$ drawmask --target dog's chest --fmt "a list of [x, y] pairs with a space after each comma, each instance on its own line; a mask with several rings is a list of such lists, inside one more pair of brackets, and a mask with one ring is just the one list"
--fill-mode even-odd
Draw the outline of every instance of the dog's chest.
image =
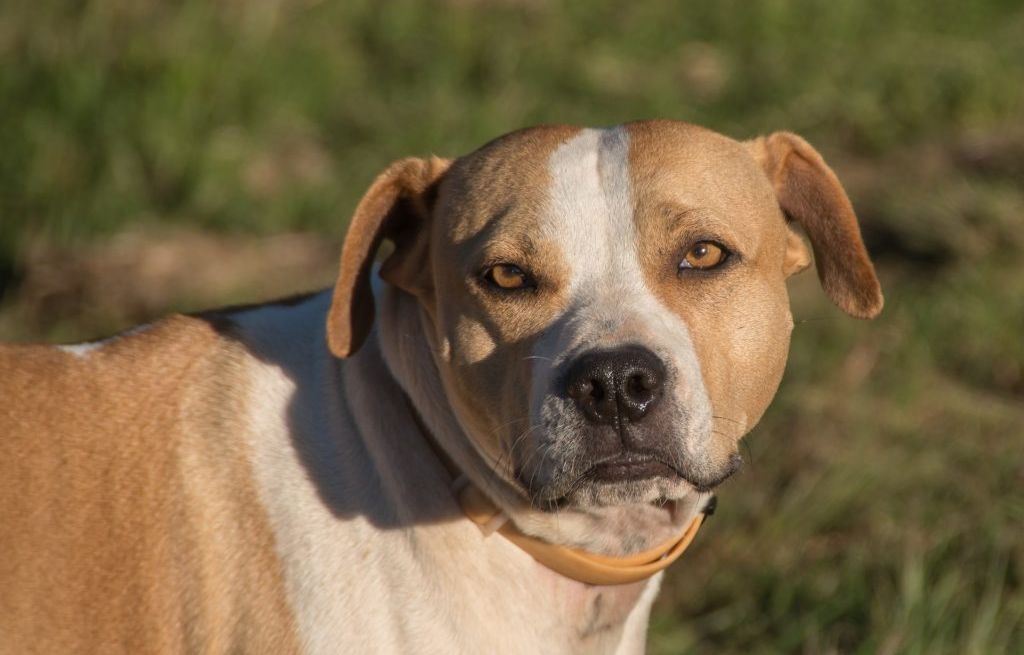
[[[649, 609], [659, 584], [655, 581], [612, 587], [593, 587], [572, 581], [544, 568], [496, 534], [482, 543], [455, 526], [437, 526], [412, 533], [364, 533], [363, 549], [352, 548], [360, 563], [336, 561], [348, 576], [338, 573], [327, 579], [295, 560], [287, 568], [300, 577], [290, 579], [297, 621], [312, 652], [329, 652], [339, 643], [380, 652], [453, 653], [642, 653]], [[454, 543], [470, 545], [474, 553], [464, 552], [461, 547], [446, 550], [441, 545]], [[327, 564], [323, 551], [317, 566]]]
[[[537, 565], [536, 577], [551, 589], [551, 598], [556, 600], [555, 612], [561, 611], [563, 637], [567, 642], [572, 652], [631, 652], [627, 644], [637, 636], [629, 633], [632, 626], [627, 625], [633, 616], [642, 615], [644, 620], [640, 622], [640, 646], [645, 636], [646, 616], [658, 588], [658, 581], [644, 581], [627, 585], [596, 587], [575, 582]], [[619, 648], [625, 641], [627, 649]]]

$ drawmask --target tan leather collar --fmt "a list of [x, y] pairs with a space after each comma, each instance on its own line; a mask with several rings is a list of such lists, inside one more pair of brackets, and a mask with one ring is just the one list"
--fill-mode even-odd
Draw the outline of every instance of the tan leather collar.
[[467, 517], [487, 532], [496, 531], [548, 568], [569, 578], [592, 585], [614, 585], [631, 583], [646, 579], [667, 568], [683, 553], [692, 541], [703, 521], [705, 513], [698, 513], [678, 536], [653, 548], [632, 555], [616, 557], [602, 555], [545, 542], [523, 533], [478, 489], [470, 483], [465, 483], [457, 493], [458, 500]]
[[703, 510], [695, 516], [680, 534], [668, 541], [645, 551], [626, 556], [607, 556], [549, 543], [521, 532], [495, 504], [460, 472], [423, 423], [411, 402], [406, 398], [409, 409], [429, 445], [453, 479], [453, 490], [464, 513], [488, 535], [496, 531], [546, 567], [570, 579], [593, 585], [620, 585], [644, 580], [667, 568], [683, 553], [692, 541], [710, 509]]

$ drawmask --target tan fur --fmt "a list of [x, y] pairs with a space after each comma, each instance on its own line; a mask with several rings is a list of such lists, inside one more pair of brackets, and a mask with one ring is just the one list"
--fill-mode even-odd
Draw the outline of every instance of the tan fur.
[[0, 564], [0, 653], [10, 653], [295, 651], [294, 632], [270, 532], [255, 493], [240, 436], [236, 390], [246, 383], [236, 365], [236, 354], [204, 320], [176, 316], [82, 358], [47, 346], [0, 346]]
[[387, 270], [395, 282], [401, 282], [410, 292], [429, 293], [430, 287], [425, 264], [427, 242], [419, 236], [424, 233], [423, 226], [428, 220], [431, 188], [451, 162], [435, 158], [427, 161], [414, 158], [406, 158], [395, 163], [379, 175], [356, 208], [343, 249], [329, 322], [328, 338], [333, 354], [344, 358], [357, 350], [372, 326], [374, 310], [369, 277], [369, 267], [378, 248], [384, 238], [390, 238], [395, 244], [396, 251]]
[[788, 215], [801, 224], [809, 236], [816, 256], [819, 277], [825, 290], [837, 305], [851, 315], [862, 318], [873, 318], [881, 311], [884, 301], [874, 269], [863, 243], [852, 205], [837, 178], [817, 151], [798, 135], [786, 132], [778, 132], [766, 137], [762, 137], [747, 144], [752, 154], [761, 164], [772, 183], [780, 206]]
[[812, 262], [807, 247], [802, 238], [791, 229], [788, 229], [786, 237], [787, 241], [786, 253], [783, 265], [783, 272], [787, 277], [794, 274], [801, 272], [810, 266]]
[[[410, 173], [414, 180], [429, 166], [426, 161], [405, 159], [393, 164], [375, 181], [358, 207], [344, 248], [329, 328], [332, 340], [346, 330], [340, 309], [346, 305], [338, 299], [339, 289], [348, 290], [356, 278], [349, 271], [365, 271], [374, 251], [347, 244], [371, 244], [374, 232], [398, 213], [405, 212], [406, 241], [430, 245], [406, 249], [396, 248], [382, 267], [381, 277], [418, 298], [432, 326], [427, 336], [446, 362], [460, 371], [458, 376], [447, 376], [448, 366], [442, 373], [461, 390], [450, 399], [475, 421], [480, 433], [492, 438], [480, 445], [498, 461], [501, 457], [500, 433], [492, 428], [497, 414], [492, 401], [513, 403], [528, 380], [522, 376], [523, 369], [504, 366], [504, 359], [486, 357], [496, 342], [515, 345], [515, 356], [526, 357], [541, 328], [564, 308], [565, 298], [555, 294], [532, 298], [528, 312], [511, 303], [479, 302], [480, 288], [470, 285], [470, 297], [449, 292], [466, 287], [466, 279], [476, 275], [485, 262], [520, 261], [543, 262], [547, 289], [564, 287], [564, 264], [559, 264], [560, 252], [538, 232], [538, 212], [549, 184], [546, 162], [552, 151], [580, 129], [566, 126], [543, 126], [506, 135], [455, 162], [451, 169], [434, 164], [429, 183], [438, 185], [434, 196], [417, 195], [419, 211], [413, 215], [397, 206], [402, 194], [414, 194], [413, 188], [424, 184], [408, 181]], [[396, 270], [416, 270], [427, 280], [411, 286]], [[434, 289], [442, 288], [445, 304], [439, 307]], [[466, 180], [488, 179], [488, 185], [466, 184]], [[502, 231], [487, 230], [500, 217]], [[431, 220], [435, 214], [444, 220]]]
[[[343, 357], [353, 352], [359, 343], [350, 336], [364, 333], [372, 319], [372, 300], [369, 296], [368, 268], [383, 237], [396, 235], [395, 225], [402, 224], [403, 241], [415, 247], [397, 247], [382, 267], [381, 276], [419, 299], [433, 325], [430, 333], [435, 348], [461, 372], [448, 380], [462, 389], [451, 399], [478, 422], [479, 431], [496, 439], [482, 445], [498, 461], [501, 457], [500, 435], [491, 424], [496, 416], [489, 400], [505, 398], [510, 404], [527, 382], [520, 368], [506, 369], [500, 360], [487, 357], [495, 342], [515, 345], [524, 358], [541, 328], [564, 307], [564, 298], [554, 295], [534, 299], [530, 311], [518, 311], [513, 303], [486, 303], [482, 314], [477, 298], [446, 294], [446, 305], [438, 307], [434, 287], [462, 288], [483, 262], [544, 261], [548, 288], [561, 288], [564, 281], [564, 266], [559, 266], [559, 252], [537, 232], [538, 210], [549, 184], [546, 162], [553, 149], [580, 129], [566, 126], [544, 126], [506, 135], [459, 159], [450, 171], [449, 162], [404, 159], [390, 165], [375, 181], [357, 207], [343, 251], [328, 328], [333, 353]], [[498, 211], [501, 215], [501, 233], [486, 231]], [[488, 179], [487, 187], [463, 184], [467, 179]], [[435, 266], [434, 262], [461, 262], [456, 266]], [[418, 272], [417, 282], [410, 284], [410, 271]], [[407, 207], [401, 206], [402, 199], [414, 199]], [[431, 220], [435, 212], [445, 220]], [[472, 393], [484, 387], [486, 393]]]
[[[509, 449], [511, 439], [527, 426], [519, 421], [510, 430], [495, 430], [499, 422], [514, 421], [523, 390], [529, 388], [528, 368], [507, 364], [528, 357], [541, 331], [565, 308], [566, 265], [557, 246], [538, 230], [539, 215], [550, 183], [546, 162], [556, 147], [580, 130], [564, 126], [546, 126], [505, 136], [458, 160], [439, 189], [437, 213], [446, 219], [431, 226], [431, 267], [444, 302], [427, 312], [433, 321], [429, 335], [436, 347], [450, 352], [440, 373], [457, 391], [451, 399], [486, 440], [479, 444], [495, 461], [510, 467], [511, 461], [502, 454]], [[480, 273], [484, 263], [521, 262], [544, 276], [540, 281], [546, 292], [529, 295], [525, 305], [512, 297], [502, 299], [488, 293], [480, 285], [466, 282]], [[489, 357], [473, 357], [487, 349], [490, 341], [503, 344], [503, 354]], [[485, 186], [467, 182], [481, 179], [492, 181]], [[441, 266], [438, 262], [460, 262], [458, 266]], [[469, 289], [469, 295], [457, 293], [455, 289]]]
[[[700, 127], [672, 122], [648, 122], [631, 125], [633, 177], [647, 282], [659, 298], [689, 324], [713, 406], [718, 434], [726, 435], [720, 457], [726, 457], [740, 437], [759, 419], [778, 387], [787, 354], [791, 327], [784, 260], [798, 252], [787, 248], [788, 231], [767, 179], [741, 144]], [[723, 242], [735, 255], [721, 272], [679, 274], [677, 267], [690, 244], [703, 239]]]

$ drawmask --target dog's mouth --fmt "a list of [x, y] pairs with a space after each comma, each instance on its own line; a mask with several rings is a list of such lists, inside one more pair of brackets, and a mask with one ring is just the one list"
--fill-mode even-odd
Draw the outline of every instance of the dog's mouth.
[[653, 455], [648, 453], [626, 451], [598, 462], [584, 473], [584, 476], [595, 482], [611, 483], [640, 481], [656, 477], [681, 477], [676, 469]]
[[710, 493], [740, 468], [743, 459], [735, 453], [725, 464], [710, 471], [690, 471], [685, 465], [677, 466], [658, 453], [628, 449], [594, 461], [570, 478], [563, 478], [554, 484], [532, 486], [521, 468], [515, 475], [523, 485], [533, 504], [539, 508], [553, 510], [578, 503], [616, 504], [630, 502], [649, 497], [650, 502], [662, 502], [680, 497], [686, 493]]

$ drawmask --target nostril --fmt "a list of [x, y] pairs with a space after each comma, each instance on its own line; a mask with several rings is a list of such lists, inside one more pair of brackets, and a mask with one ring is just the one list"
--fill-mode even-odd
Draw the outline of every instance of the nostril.
[[581, 380], [570, 384], [568, 388], [568, 393], [574, 400], [582, 400], [590, 396], [593, 390], [592, 383], [588, 380]]
[[570, 385], [568, 389], [568, 395], [577, 401], [599, 402], [605, 397], [606, 393], [604, 385], [600, 380], [592, 379], [582, 379]]
[[658, 375], [651, 371], [644, 369], [643, 370], [635, 371], [628, 375], [624, 381], [623, 390], [628, 397], [638, 400], [643, 400], [651, 398], [661, 385], [661, 381]]
[[656, 403], [660, 394], [663, 378], [657, 366], [641, 361], [635, 361], [624, 369], [619, 388], [620, 401], [624, 415], [631, 421], [640, 421]]
[[650, 377], [642, 373], [638, 373], [629, 377], [627, 381], [627, 390], [630, 395], [639, 396], [644, 395], [653, 390], [653, 383]]

